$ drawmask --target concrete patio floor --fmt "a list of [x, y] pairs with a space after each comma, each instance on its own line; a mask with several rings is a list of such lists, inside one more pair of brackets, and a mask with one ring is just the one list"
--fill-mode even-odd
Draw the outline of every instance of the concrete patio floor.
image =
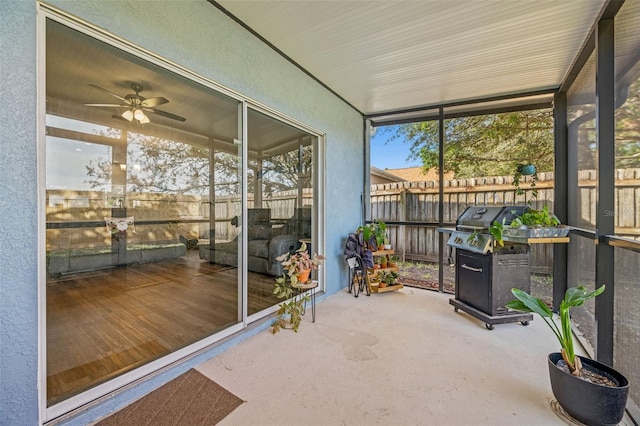
[[345, 290], [318, 303], [315, 324], [311, 322], [311, 311], [307, 313], [298, 333], [287, 330], [272, 336], [269, 328], [199, 366], [198, 370], [246, 401], [222, 421], [221, 425], [560, 425], [567, 424], [553, 412], [549, 403], [551, 396], [546, 360], [546, 355], [559, 349], [557, 341], [544, 322], [537, 317], [526, 327], [518, 323], [496, 325], [493, 331], [486, 330], [484, 323], [461, 311], [456, 313], [448, 301], [452, 296], [431, 291], [406, 287], [398, 291], [355, 298]]

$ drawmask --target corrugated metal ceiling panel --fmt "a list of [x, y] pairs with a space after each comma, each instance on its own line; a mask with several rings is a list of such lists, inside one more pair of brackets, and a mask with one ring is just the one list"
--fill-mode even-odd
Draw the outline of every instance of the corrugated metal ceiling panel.
[[318, 0], [294, 1], [218, 0], [219, 4], [364, 113], [368, 114], [505, 94], [539, 90], [558, 87], [582, 45], [606, 0], [521, 0], [499, 1], [492, 0], [368, 1], [336, 1]]

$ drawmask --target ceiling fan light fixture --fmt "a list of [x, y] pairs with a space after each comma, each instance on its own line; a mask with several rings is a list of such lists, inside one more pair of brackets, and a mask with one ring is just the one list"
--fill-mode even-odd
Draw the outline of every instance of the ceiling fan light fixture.
[[135, 119], [139, 121], [141, 124], [145, 124], [151, 122], [141, 109], [135, 109], [135, 110], [133, 114]]
[[150, 112], [167, 118], [183, 122], [186, 121], [186, 118], [158, 109], [155, 107], [169, 103], [169, 100], [163, 97], [145, 98], [138, 93], [142, 91], [142, 86], [133, 82], [131, 87], [135, 93], [122, 96], [90, 83], [89, 86], [118, 99], [121, 103], [84, 103], [85, 106], [105, 108], [127, 108], [120, 116], [126, 120], [131, 122], [135, 118], [139, 123], [143, 124], [150, 123], [148, 116], [144, 111]]
[[133, 111], [129, 110], [126, 110], [121, 116], [128, 121], [132, 121], [134, 117], [134, 115]]

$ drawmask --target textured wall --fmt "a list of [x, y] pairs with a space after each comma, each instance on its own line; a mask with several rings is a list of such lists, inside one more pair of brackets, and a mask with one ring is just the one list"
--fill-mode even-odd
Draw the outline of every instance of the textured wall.
[[38, 322], [37, 295], [37, 247], [36, 124], [36, 11], [34, 2], [1, 0], [0, 33], [0, 213], [3, 217], [0, 242], [0, 424], [31, 425], [38, 423], [37, 388], [37, 326]]
[[[159, 55], [326, 133], [326, 164], [325, 181], [328, 194], [323, 204], [326, 215], [326, 254], [329, 258], [325, 264], [328, 294], [334, 293], [346, 285], [346, 265], [341, 254], [346, 235], [360, 223], [360, 195], [363, 185], [363, 122], [360, 114], [335, 97], [320, 85], [283, 59], [204, 0], [110, 1], [94, 0], [88, 1], [54, 0], [49, 3]], [[0, 15], [2, 48], [1, 52], [0, 129], [2, 153], [0, 157], [0, 212], [4, 218], [0, 243], [1, 268], [0, 279], [0, 423], [33, 425], [37, 423], [37, 319], [37, 191], [36, 100], [36, 4], [32, 1], [0, 0], [2, 11]], [[186, 368], [213, 354], [202, 355], [186, 365], [157, 377], [143, 386], [129, 391], [71, 421], [80, 425], [104, 414], [162, 382], [166, 382]]]

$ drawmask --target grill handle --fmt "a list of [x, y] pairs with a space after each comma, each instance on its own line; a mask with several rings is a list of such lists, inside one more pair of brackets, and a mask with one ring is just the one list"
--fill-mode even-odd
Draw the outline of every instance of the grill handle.
[[462, 264], [461, 267], [468, 270], [475, 272], [480, 272], [480, 273], [484, 270], [481, 268], [475, 268], [465, 265], [467, 264]]

